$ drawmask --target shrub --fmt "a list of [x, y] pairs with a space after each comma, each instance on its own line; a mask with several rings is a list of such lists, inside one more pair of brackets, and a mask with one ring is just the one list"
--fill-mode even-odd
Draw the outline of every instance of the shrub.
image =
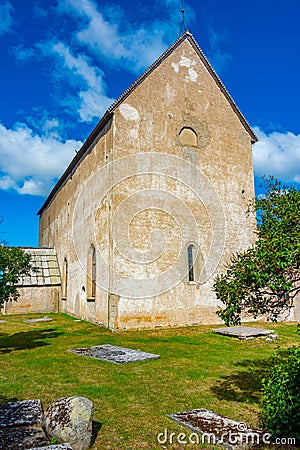
[[273, 358], [273, 362], [266, 377], [262, 381], [262, 390], [263, 394], [261, 412], [261, 421], [264, 428], [275, 437], [286, 437], [300, 439], [300, 346], [296, 347], [292, 347], [286, 351], [280, 353]]

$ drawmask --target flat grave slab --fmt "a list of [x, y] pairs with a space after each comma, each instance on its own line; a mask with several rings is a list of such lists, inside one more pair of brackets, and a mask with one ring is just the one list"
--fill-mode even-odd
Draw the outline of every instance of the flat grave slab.
[[73, 448], [69, 445], [71, 444], [54, 444], [56, 445], [51, 445], [40, 447], [31, 448], [28, 450], [73, 450]]
[[50, 322], [54, 319], [52, 319], [48, 317], [41, 317], [43, 318], [29, 319], [24, 321], [27, 323], [33, 323], [46, 322]]
[[2, 428], [28, 426], [39, 424], [43, 413], [41, 402], [40, 400], [26, 400], [24, 401], [8, 402], [0, 403], [0, 428]]
[[0, 429], [0, 449], [3, 450], [28, 450], [34, 447], [38, 448], [44, 446], [49, 445], [49, 441], [41, 428], [6, 428], [4, 429]]
[[266, 336], [274, 334], [274, 330], [270, 330], [261, 328], [250, 327], [238, 326], [234, 326], [232, 327], [227, 327], [215, 329], [213, 331], [218, 334], [224, 335], [241, 339], [246, 339]]
[[41, 447], [49, 444], [49, 441], [45, 434], [40, 426], [40, 422], [43, 412], [41, 401], [39, 399], [35, 400], [29, 400], [10, 402], [6, 402], [0, 403], [0, 449], [7, 450], [7, 449], [14, 450], [25, 450], [30, 449], [33, 447]]
[[188, 411], [174, 413], [167, 416], [181, 424], [191, 429], [199, 435], [199, 443], [214, 445], [220, 444], [230, 449], [242, 448], [244, 449], [260, 443], [263, 437], [263, 431], [251, 429], [244, 423], [238, 422], [206, 409], [202, 408]]
[[97, 346], [93, 346], [89, 348], [78, 348], [68, 350], [71, 352], [82, 356], [86, 356], [103, 360], [117, 364], [121, 364], [140, 361], [147, 360], [158, 359], [161, 357], [158, 355], [149, 353], [138, 350], [135, 350], [107, 344]]

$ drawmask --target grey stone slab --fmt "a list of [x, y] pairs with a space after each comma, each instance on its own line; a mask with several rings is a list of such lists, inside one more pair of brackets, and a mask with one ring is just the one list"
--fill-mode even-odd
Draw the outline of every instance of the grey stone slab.
[[213, 330], [215, 333], [228, 336], [235, 337], [241, 339], [246, 339], [252, 337], [256, 337], [267, 336], [274, 333], [274, 330], [270, 330], [261, 328], [250, 327], [238, 326], [234, 326], [232, 327], [228, 327], [220, 328]]
[[103, 360], [117, 364], [121, 364], [146, 360], [158, 359], [161, 357], [158, 355], [149, 353], [138, 350], [131, 349], [115, 346], [108, 344], [102, 344], [104, 345], [95, 346], [88, 348], [84, 348], [72, 349], [68, 351], [84, 356], [86, 356]]
[[48, 317], [41, 317], [43, 318], [29, 319], [24, 322], [29, 323], [34, 323], [45, 322], [49, 322], [53, 320], [54, 319], [52, 319]]
[[187, 411], [174, 413], [167, 416], [181, 424], [188, 427], [199, 434], [199, 443], [213, 445], [222, 445], [230, 449], [244, 448], [253, 448], [253, 444], [256, 445], [263, 442], [263, 438], [264, 434], [262, 430], [256, 430], [249, 427], [244, 423], [235, 421], [229, 418], [220, 415], [212, 411], [203, 408]]
[[64, 444], [62, 444], [50, 445], [42, 447], [31, 448], [28, 450], [73, 450], [73, 449], [70, 444], [66, 443]]
[[0, 403], [0, 428], [23, 426], [28, 426], [32, 425], [39, 424], [43, 413], [42, 405], [40, 400], [26, 400], [24, 401], [8, 402]]
[[0, 450], [27, 450], [31, 449], [35, 447], [38, 448], [49, 445], [49, 441], [44, 433], [41, 428], [8, 428], [4, 429], [0, 429]]

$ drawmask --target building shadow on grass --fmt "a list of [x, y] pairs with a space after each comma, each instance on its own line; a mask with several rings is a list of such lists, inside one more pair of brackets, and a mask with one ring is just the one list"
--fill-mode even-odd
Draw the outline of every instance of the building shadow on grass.
[[219, 400], [234, 401], [239, 402], [256, 403], [260, 401], [261, 393], [262, 381], [271, 362], [271, 358], [266, 359], [254, 360], [245, 360], [240, 362], [237, 366], [246, 368], [246, 370], [239, 370], [227, 376], [221, 377], [214, 386], [210, 389]]
[[12, 334], [4, 333], [0, 333], [0, 354], [5, 354], [10, 353], [17, 350], [28, 350], [48, 345], [50, 344], [45, 341], [45, 339], [55, 338], [59, 337], [62, 333], [55, 330], [55, 328], [50, 328], [46, 329], [43, 329], [20, 332]]

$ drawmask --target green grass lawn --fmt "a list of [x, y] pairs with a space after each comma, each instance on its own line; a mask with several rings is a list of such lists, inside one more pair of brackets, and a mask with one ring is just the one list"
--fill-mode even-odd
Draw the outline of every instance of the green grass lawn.
[[[258, 418], [260, 395], [260, 377], [274, 351], [279, 347], [283, 348], [300, 343], [300, 339], [296, 332], [296, 324], [257, 324], [251, 325], [275, 329], [279, 336], [278, 340], [271, 343], [259, 339], [244, 341], [214, 334], [211, 326], [205, 326], [111, 333], [107, 330], [96, 325], [61, 314], [52, 315], [53, 323], [25, 323], [26, 316], [6, 316], [7, 323], [0, 323], [0, 378], [1, 388], [0, 401], [31, 399], [40, 398], [45, 408], [60, 397], [69, 396], [85, 396], [92, 400], [95, 407], [94, 419], [102, 425], [92, 449], [163, 449], [157, 442], [156, 436], [167, 428], [169, 433], [192, 432], [168, 418], [166, 414], [197, 408], [206, 408], [252, 426], [258, 426]], [[67, 349], [101, 344], [111, 344], [140, 350], [161, 355], [160, 359], [119, 365], [71, 354]], [[177, 449], [197, 448], [195, 445], [174, 444], [170, 447]]]

